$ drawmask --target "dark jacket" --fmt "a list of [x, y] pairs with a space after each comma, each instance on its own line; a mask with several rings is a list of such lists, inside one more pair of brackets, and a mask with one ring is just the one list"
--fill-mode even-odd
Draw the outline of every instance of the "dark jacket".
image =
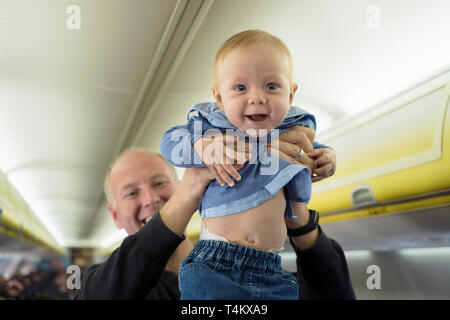
[[[116, 249], [104, 263], [92, 266], [83, 277], [81, 289], [75, 299], [99, 299], [162, 300], [179, 299], [180, 295], [178, 287], [177, 275], [164, 269], [171, 255], [184, 238], [174, 233], [164, 225], [158, 213], [139, 231], [125, 238], [120, 247]], [[345, 257], [341, 248], [334, 240], [330, 239], [319, 229], [320, 235], [316, 244], [310, 249], [303, 251], [296, 250], [298, 271], [297, 278], [299, 283], [300, 299], [355, 299]]]

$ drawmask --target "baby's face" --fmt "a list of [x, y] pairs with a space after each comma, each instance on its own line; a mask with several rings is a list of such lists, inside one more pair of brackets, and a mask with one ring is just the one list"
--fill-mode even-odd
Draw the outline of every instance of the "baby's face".
[[[217, 79], [217, 84], [212, 88], [214, 96], [219, 106], [233, 125], [251, 135], [263, 135], [281, 124], [288, 112], [292, 102], [295, 91], [298, 87], [290, 85], [290, 67], [288, 58], [281, 50], [268, 46], [261, 46], [252, 48], [242, 48], [231, 51], [218, 66]], [[252, 133], [250, 129], [255, 129], [256, 133]], [[268, 129], [262, 131], [257, 129]]]

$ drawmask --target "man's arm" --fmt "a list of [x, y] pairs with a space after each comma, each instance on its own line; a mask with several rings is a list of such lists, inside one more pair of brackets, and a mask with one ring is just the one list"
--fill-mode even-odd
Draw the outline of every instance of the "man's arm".
[[214, 177], [208, 168], [187, 168], [174, 194], [160, 211], [161, 219], [168, 228], [175, 233], [181, 236], [184, 231], [194, 212], [196, 211], [206, 189], [209, 183]]
[[[299, 296], [301, 300], [308, 299], [355, 299], [354, 293], [350, 278], [346, 259], [342, 249], [336, 241], [328, 239], [319, 226], [316, 229], [304, 235], [295, 237], [290, 237], [290, 242], [296, 253], [297, 277], [299, 284]], [[286, 219], [286, 224], [289, 229], [297, 229], [307, 224], [310, 218], [309, 212], [304, 203], [292, 202], [293, 210], [298, 219]]]
[[170, 257], [184, 238], [183, 233], [191, 217], [196, 210], [206, 188], [213, 177], [208, 168], [187, 168], [174, 194], [159, 212], [139, 231], [135, 234], [127, 237], [119, 248], [115, 250], [105, 263], [91, 267], [83, 278], [82, 288], [76, 299], [144, 299], [148, 293], [158, 282]]
[[81, 289], [76, 299], [131, 299], [135, 300], [144, 299], [150, 291], [159, 281], [161, 277], [168, 260], [179, 244], [183, 241], [184, 237], [178, 235], [167, 228], [161, 220], [159, 214], [156, 214], [142, 229], [135, 234], [125, 238], [120, 247], [113, 252], [106, 262], [101, 264], [92, 266], [83, 277]]
[[[349, 273], [345, 256], [343, 250], [337, 242], [328, 238], [319, 226], [314, 232], [317, 231], [317, 239], [313, 246], [305, 250], [300, 250], [295, 244], [302, 241], [291, 236], [290, 241], [295, 251], [297, 258], [297, 277], [299, 284], [299, 296], [301, 300], [354, 300], [355, 296]], [[298, 238], [307, 237], [307, 234]]]
[[[342, 249], [336, 241], [327, 238], [320, 227], [304, 235], [296, 237], [290, 237], [290, 241], [295, 251], [297, 258], [297, 277], [300, 289], [299, 294], [300, 299], [356, 299], [352, 286], [345, 256]], [[280, 136], [280, 155], [288, 161], [301, 164], [296, 157], [300, 151], [300, 144], [299, 139], [310, 139], [312, 133], [310, 128], [294, 127]], [[314, 148], [323, 147], [312, 151], [311, 158], [315, 158], [314, 165], [316, 171], [326, 166], [329, 171], [320, 172], [317, 176], [312, 178], [313, 182], [318, 181], [335, 173], [336, 161], [334, 150], [314, 142]], [[307, 224], [310, 216], [305, 204], [292, 202], [294, 213], [299, 219], [286, 219], [286, 224], [289, 229], [296, 229]]]

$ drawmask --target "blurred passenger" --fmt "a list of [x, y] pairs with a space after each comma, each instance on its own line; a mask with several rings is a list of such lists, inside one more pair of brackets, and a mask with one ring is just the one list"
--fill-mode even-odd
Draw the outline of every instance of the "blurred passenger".
[[71, 298], [71, 296], [68, 291], [66, 283], [67, 275], [63, 267], [59, 266], [59, 267], [44, 271], [42, 270], [38, 270], [27, 275], [17, 274], [13, 276], [7, 281], [5, 280], [3, 276], [0, 276], [0, 300], [67, 300]]

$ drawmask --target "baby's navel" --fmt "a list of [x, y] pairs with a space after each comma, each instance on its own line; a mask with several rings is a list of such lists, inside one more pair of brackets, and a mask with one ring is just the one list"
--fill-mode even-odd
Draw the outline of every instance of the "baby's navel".
[[247, 235], [245, 240], [249, 243], [252, 244], [256, 243], [255, 242], [255, 234], [251, 234]]

